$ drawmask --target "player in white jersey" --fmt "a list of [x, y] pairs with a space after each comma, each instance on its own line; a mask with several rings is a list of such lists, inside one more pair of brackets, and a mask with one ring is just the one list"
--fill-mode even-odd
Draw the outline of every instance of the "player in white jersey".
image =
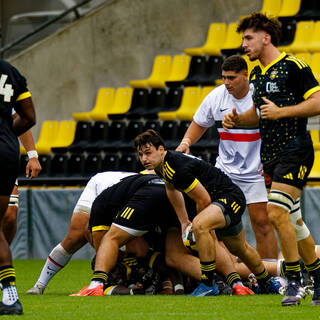
[[50, 253], [43, 267], [40, 275], [37, 281], [33, 287], [26, 292], [29, 294], [43, 294], [44, 291], [51, 278], [67, 264], [74, 253], [84, 246], [87, 242], [91, 242], [91, 237], [89, 231], [88, 226], [92, 204], [95, 199], [101, 192], [117, 183], [122, 179], [131, 175], [138, 174], [131, 172], [127, 172], [107, 171], [109, 172], [98, 173], [90, 179], [82, 193], [74, 209], [68, 232], [64, 240], [55, 247]]
[[236, 55], [230, 57], [225, 60], [222, 66], [222, 77], [224, 84], [216, 88], [207, 95], [196, 112], [190, 125], [176, 151], [178, 151], [190, 153], [190, 146], [198, 141], [207, 129], [215, 124], [218, 130], [220, 138], [219, 151], [216, 161], [216, 166], [223, 171], [231, 178], [234, 183], [240, 187], [245, 195], [251, 221], [252, 227], [256, 237], [257, 249], [262, 258], [276, 258], [278, 253], [277, 242], [273, 228], [268, 220], [266, 208], [267, 200], [267, 193], [263, 176], [261, 174], [260, 147], [261, 143], [259, 130], [257, 127], [253, 128], [234, 128], [227, 131], [222, 127], [222, 121], [226, 113], [230, 113], [234, 107], [240, 114], [251, 108], [253, 104], [248, 79], [247, 64], [241, 56]]

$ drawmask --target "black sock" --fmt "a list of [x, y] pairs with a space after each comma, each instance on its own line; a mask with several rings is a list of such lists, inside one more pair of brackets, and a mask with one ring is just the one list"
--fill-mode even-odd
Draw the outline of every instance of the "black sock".
[[104, 288], [105, 289], [108, 285], [108, 280], [109, 276], [106, 272], [102, 271], [94, 271], [94, 272], [91, 278], [91, 281], [98, 281], [102, 283]]
[[267, 284], [269, 281], [271, 277], [270, 276], [267, 270], [265, 269], [260, 273], [255, 275], [256, 278], [258, 282], [258, 284], [263, 286]]
[[229, 274], [226, 279], [227, 284], [232, 288], [234, 287], [232, 286], [239, 282], [242, 283], [241, 279], [238, 273], [237, 272], [233, 272]]
[[200, 261], [201, 273], [202, 271], [201, 282], [202, 282], [207, 286], [211, 287], [213, 286], [213, 282], [215, 278], [216, 267], [216, 263], [214, 259], [213, 261], [207, 262]]
[[4, 266], [0, 267], [0, 283], [1, 283], [3, 288], [7, 287], [11, 285], [15, 285], [16, 276], [15, 275], [15, 271], [12, 265], [6, 265], [8, 266]]
[[301, 270], [300, 266], [299, 261], [294, 261], [296, 262], [285, 262], [286, 269], [285, 272], [286, 277], [288, 280], [292, 280], [297, 281], [300, 283], [301, 275]]
[[320, 285], [320, 260], [318, 257], [313, 263], [309, 265], [305, 265], [305, 267], [311, 278], [312, 277], [313, 279], [316, 287]]

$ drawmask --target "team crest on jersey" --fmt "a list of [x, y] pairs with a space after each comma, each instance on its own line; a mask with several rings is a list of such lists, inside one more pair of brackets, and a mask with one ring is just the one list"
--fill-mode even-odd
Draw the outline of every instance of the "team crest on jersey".
[[270, 77], [271, 80], [274, 80], [278, 72], [275, 70], [271, 72]]
[[250, 83], [249, 88], [250, 94], [253, 96], [255, 89], [255, 88], [253, 83]]

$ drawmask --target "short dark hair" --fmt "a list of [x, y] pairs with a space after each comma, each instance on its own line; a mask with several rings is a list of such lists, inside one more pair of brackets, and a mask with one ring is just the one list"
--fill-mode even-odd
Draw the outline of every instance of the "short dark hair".
[[165, 146], [164, 141], [157, 131], [156, 131], [152, 129], [148, 129], [148, 130], [138, 135], [134, 140], [134, 148], [137, 149], [149, 144], [154, 146], [157, 150], [158, 148], [158, 147], [162, 145], [164, 148]]
[[221, 67], [223, 71], [233, 71], [237, 73], [242, 72], [240, 71], [246, 70], [247, 72], [248, 68], [247, 63], [243, 57], [239, 55], [232, 55], [225, 59]]
[[238, 33], [243, 32], [248, 29], [252, 29], [255, 31], [264, 31], [271, 36], [271, 41], [274, 46], [278, 46], [281, 39], [281, 24], [277, 18], [273, 17], [269, 17], [266, 15], [259, 12], [254, 12], [249, 16], [242, 19], [238, 25], [237, 30]]

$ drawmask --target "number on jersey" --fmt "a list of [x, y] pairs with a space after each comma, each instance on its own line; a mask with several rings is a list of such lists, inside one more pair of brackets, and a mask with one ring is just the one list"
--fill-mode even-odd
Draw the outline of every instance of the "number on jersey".
[[6, 81], [8, 77], [6, 74], [1, 74], [0, 81], [0, 95], [3, 95], [4, 97], [4, 101], [6, 102], [10, 102], [12, 97], [14, 93], [14, 91], [11, 84], [5, 84]]

